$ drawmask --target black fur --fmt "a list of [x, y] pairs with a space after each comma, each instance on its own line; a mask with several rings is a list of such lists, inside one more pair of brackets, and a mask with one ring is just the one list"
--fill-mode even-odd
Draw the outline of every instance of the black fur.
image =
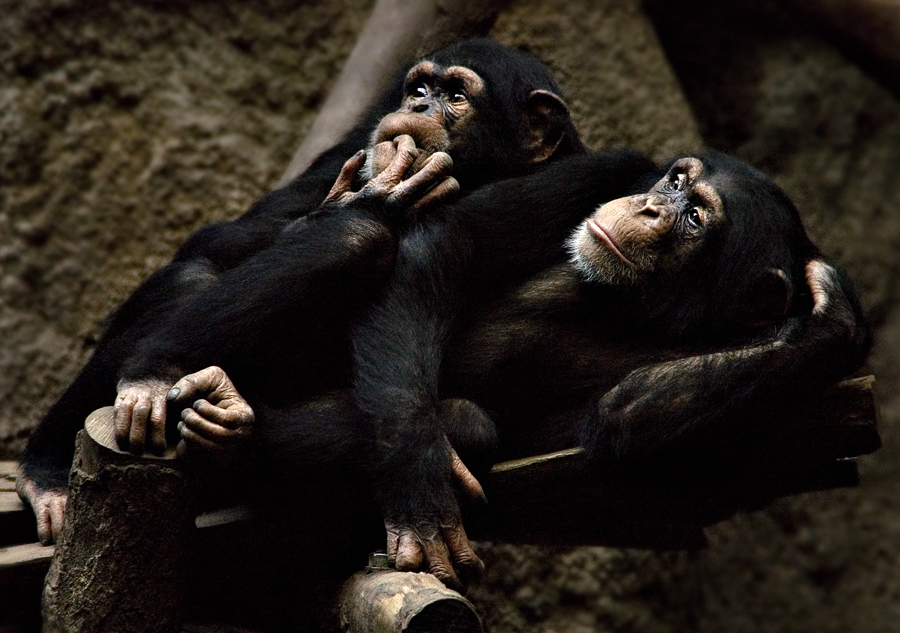
[[[265, 196], [237, 220], [203, 228], [190, 237], [179, 250], [172, 263], [155, 272], [108, 320], [108, 326], [91, 360], [31, 435], [23, 457], [23, 471], [43, 489], [65, 489], [76, 433], [91, 410], [113, 403], [118, 380], [155, 376], [174, 380], [186, 371], [219, 361], [261, 401], [280, 402], [350, 384], [349, 325], [362, 306], [376, 297], [392, 258], [384, 249], [396, 227], [373, 228], [370, 223], [383, 221], [365, 210], [311, 219], [312, 233], [293, 223], [319, 208], [347, 158], [367, 144], [378, 121], [401, 101], [403, 79], [399, 77], [363, 122], [290, 184]], [[464, 160], [456, 163], [465, 187], [534, 170], [515, 153], [525, 126], [521, 102], [532, 89], [558, 90], [541, 62], [483, 39], [456, 44], [433, 55], [437, 63], [448, 65], [470, 64], [483, 76], [489, 88], [478, 99], [479, 125], [471, 129], [471, 147], [483, 148], [471, 158], [471, 171]], [[555, 157], [584, 150], [573, 127], [567, 122]], [[358, 251], [341, 245], [348, 232], [376, 240]]]
[[[466, 398], [481, 406], [496, 424], [502, 456], [564, 448], [580, 440], [597, 468], [608, 468], [626, 455], [644, 455], [753, 400], [779, 397], [836, 380], [859, 367], [868, 352], [870, 335], [856, 292], [841, 272], [828, 273], [826, 313], [814, 314], [804, 272], [809, 260], [826, 260], [807, 238], [794, 206], [769, 178], [735, 159], [713, 153], [703, 158], [705, 177], [723, 201], [725, 220], [711, 228], [700, 248], [677, 270], [659, 270], [636, 286], [612, 286], [582, 281], [568, 263], [544, 272], [485, 308], [485, 300], [505, 284], [524, 279], [553, 263], [565, 233], [602, 201], [632, 192], [634, 184], [661, 173], [638, 159], [622, 162], [611, 172], [605, 156], [588, 156], [547, 167], [538, 177], [485, 188], [482, 207], [459, 209], [415, 230], [401, 242], [394, 273], [384, 298], [355, 331], [356, 402], [374, 420], [379, 494], [386, 516], [423, 532], [456, 512], [447, 451], [439, 445], [446, 422], [437, 419], [441, 398]], [[760, 325], [745, 318], [755, 299], [753, 281], [774, 267], [782, 270], [795, 294], [790, 312]], [[442, 230], [454, 239], [439, 238]]]

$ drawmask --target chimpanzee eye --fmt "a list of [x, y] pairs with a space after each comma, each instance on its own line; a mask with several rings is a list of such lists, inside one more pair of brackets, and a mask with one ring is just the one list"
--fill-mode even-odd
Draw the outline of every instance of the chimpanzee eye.
[[461, 91], [453, 91], [450, 96], [450, 102], [454, 104], [460, 104], [467, 101], [467, 97], [465, 93]]
[[688, 210], [686, 214], [686, 218], [689, 224], [694, 228], [701, 228], [703, 225], [703, 218], [702, 214], [703, 208], [699, 206], [695, 206]]
[[420, 81], [413, 84], [408, 87], [408, 95], [419, 98], [428, 97], [428, 90], [427, 86], [424, 82]]

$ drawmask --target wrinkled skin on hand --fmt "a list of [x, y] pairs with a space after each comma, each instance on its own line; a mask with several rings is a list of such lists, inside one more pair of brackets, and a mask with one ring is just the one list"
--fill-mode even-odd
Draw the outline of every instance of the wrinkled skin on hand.
[[[785, 375], [796, 376], [796, 358], [801, 357], [807, 369], [804, 377], [812, 383], [822, 384], [839, 379], [860, 365], [868, 346], [865, 326], [857, 318], [834, 268], [822, 260], [811, 260], [806, 264], [805, 276], [813, 301], [811, 313], [786, 320], [776, 338], [757, 345], [704, 355], [694, 356], [640, 368], [632, 372], [599, 399], [590, 414], [584, 444], [596, 468], [601, 469], [614, 466], [624, 455], [645, 454], [721, 415], [723, 406], [736, 406], [752, 398], [758, 399]], [[722, 385], [729, 385], [730, 393], [725, 405], [718, 391]]]
[[254, 412], [221, 368], [213, 366], [181, 378], [166, 394], [170, 404], [193, 402], [191, 406], [183, 409], [178, 427], [181, 438], [177, 447], [178, 457], [185, 458], [201, 457], [219, 461], [240, 456], [249, 445], [255, 418]]
[[58, 540], [62, 530], [64, 513], [67, 501], [67, 491], [54, 489], [46, 490], [40, 489], [34, 481], [26, 476], [22, 467], [20, 467], [16, 479], [16, 488], [20, 497], [31, 506], [36, 516], [39, 541], [44, 545], [51, 545]]
[[183, 377], [173, 385], [166, 381], [158, 379], [120, 383], [114, 411], [116, 438], [120, 446], [135, 454], [142, 454], [149, 439], [149, 449], [156, 454], [162, 454], [166, 448], [165, 436], [167, 411], [170, 406], [182, 409], [178, 430], [181, 436], [177, 449], [179, 456], [203, 456], [214, 459], [225, 459], [242, 451], [249, 442], [255, 417], [251, 408], [222, 369], [218, 367], [209, 367]]
[[325, 204], [336, 205], [360, 204], [378, 208], [392, 216], [401, 215], [409, 219], [438, 203], [446, 201], [459, 191], [459, 184], [450, 174], [453, 164], [451, 157], [444, 152], [433, 153], [423, 160], [417, 171], [404, 180], [404, 177], [421, 155], [411, 136], [401, 135], [392, 142], [382, 142], [374, 146], [372, 162], [386, 167], [370, 179], [355, 193], [352, 188], [367, 160], [366, 151], [362, 149], [345, 163], [337, 180], [325, 200]]
[[[452, 474], [449, 487], [424, 485], [417, 491], [430, 498], [433, 512], [414, 514], [402, 512], [396, 515], [391, 513], [387, 503], [384, 522], [387, 534], [387, 551], [389, 560], [399, 571], [426, 571], [434, 575], [450, 588], [463, 592], [470, 582], [483, 574], [484, 565], [472, 548], [462, 523], [459, 506], [453, 484], [464, 496], [483, 504], [486, 500], [482, 487], [446, 441], [446, 448], [450, 454]], [[412, 507], [424, 507], [420, 504]], [[437, 489], [424, 490], [429, 487]]]
[[142, 454], [147, 447], [153, 454], [161, 455], [166, 449], [165, 428], [167, 411], [166, 399], [171, 383], [161, 379], [147, 379], [138, 381], [121, 381], [117, 387], [117, 395], [114, 406], [114, 418], [115, 438], [121, 448], [137, 455]]

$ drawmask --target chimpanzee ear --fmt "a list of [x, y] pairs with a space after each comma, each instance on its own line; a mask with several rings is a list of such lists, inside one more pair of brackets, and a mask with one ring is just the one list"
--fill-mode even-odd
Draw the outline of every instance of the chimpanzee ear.
[[567, 126], [570, 120], [570, 113], [568, 107], [561, 97], [550, 91], [540, 89], [531, 92], [526, 103], [526, 118], [528, 127], [524, 141], [524, 150], [531, 163], [535, 164], [543, 162], [552, 156], [562, 140]]
[[777, 268], [768, 268], [749, 281], [738, 300], [736, 308], [738, 320], [747, 326], [756, 327], [775, 324], [783, 320], [790, 310], [793, 299], [793, 285], [785, 272]]

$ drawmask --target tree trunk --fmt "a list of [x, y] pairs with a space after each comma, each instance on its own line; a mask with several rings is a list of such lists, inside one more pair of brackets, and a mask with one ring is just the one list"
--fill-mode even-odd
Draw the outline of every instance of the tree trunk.
[[133, 456], [118, 450], [113, 435], [112, 407], [92, 413], [79, 435], [70, 480], [64, 529], [51, 564], [43, 594], [44, 632], [137, 633], [175, 633], [181, 629], [186, 535], [194, 518], [193, 507], [195, 487], [171, 454], [162, 458]]

